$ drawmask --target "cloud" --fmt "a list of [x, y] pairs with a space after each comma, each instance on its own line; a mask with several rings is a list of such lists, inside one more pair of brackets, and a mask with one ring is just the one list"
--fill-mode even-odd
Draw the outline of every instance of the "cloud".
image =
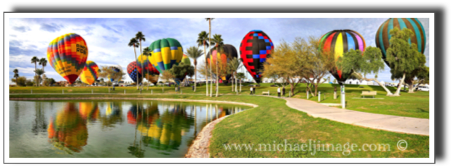
[[45, 31], [52, 32], [56, 32], [61, 30], [63, 26], [53, 23], [45, 24], [47, 23], [42, 23], [40, 29]]
[[44, 53], [38, 50], [34, 49], [24, 49], [20, 47], [14, 46], [10, 46], [9, 48], [9, 52], [10, 56], [25, 55], [32, 55], [37, 56], [42, 55], [46, 55], [46, 52], [44, 52]]
[[13, 29], [17, 31], [22, 32], [30, 31], [30, 28], [23, 26], [14, 26]]

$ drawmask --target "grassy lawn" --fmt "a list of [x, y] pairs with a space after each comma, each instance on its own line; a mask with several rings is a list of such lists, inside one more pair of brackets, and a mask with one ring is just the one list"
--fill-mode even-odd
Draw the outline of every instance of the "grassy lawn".
[[[346, 95], [347, 109], [366, 112], [391, 115], [421, 118], [429, 118], [429, 92], [422, 92], [410, 93], [402, 92], [400, 97], [388, 97], [382, 87], [376, 86], [371, 86], [363, 85], [361, 89], [359, 85], [346, 85]], [[61, 94], [63, 89], [65, 94], [72, 93], [93, 93], [104, 93], [123, 94], [125, 90], [126, 94], [133, 93], [139, 93], [140, 91], [136, 90], [136, 87], [116, 87], [116, 91], [109, 91], [109, 87], [24, 87], [10, 87], [10, 93], [31, 93], [31, 89], [33, 89], [33, 93], [57, 93]], [[321, 84], [319, 88], [321, 92], [321, 103], [340, 103], [339, 90], [339, 85]], [[277, 87], [270, 87], [271, 83], [262, 83], [261, 86], [256, 88], [256, 94], [260, 96], [263, 91], [270, 91], [271, 96], [277, 96], [276, 91]], [[356, 98], [360, 98], [361, 91], [367, 91], [365, 90], [376, 91], [378, 95], [375, 97], [384, 99], [353, 99]], [[183, 94], [206, 94], [206, 86], [199, 86], [197, 92], [193, 92], [190, 87], [183, 87], [182, 90]], [[295, 90], [294, 98], [301, 98], [306, 99], [305, 84], [300, 84]], [[220, 84], [219, 94], [226, 95], [235, 95], [235, 93], [231, 91], [232, 87], [229, 85]], [[144, 87], [143, 94], [151, 94], [152, 89], [154, 94], [162, 93], [162, 87]], [[242, 88], [241, 95], [249, 95], [249, 84], [245, 84]], [[176, 93], [174, 87], [169, 87], [165, 86], [163, 89], [163, 93]], [[338, 98], [333, 100], [333, 87], [337, 85], [338, 91]], [[317, 96], [313, 97], [310, 95], [310, 100], [316, 101], [318, 100]], [[290, 92], [290, 87], [286, 87], [286, 91]], [[215, 94], [215, 87], [213, 84], [213, 94]], [[390, 87], [391, 91], [394, 91], [394, 88]], [[290, 96], [287, 92], [285, 96]]]
[[[211, 98], [200, 95], [183, 94], [165, 95], [136, 95], [96, 94], [92, 95], [84, 94], [56, 94], [51, 97], [135, 97], [156, 98], [158, 97], [171, 98], [199, 99], [204, 100], [209, 99], [216, 100], [245, 102], [259, 105], [259, 107], [247, 110], [229, 117], [217, 124], [213, 132], [213, 137], [211, 138], [210, 153], [212, 157], [352, 157], [429, 157], [429, 136], [412, 135], [376, 130], [345, 124], [323, 119], [310, 117], [306, 113], [287, 107], [284, 99], [280, 99], [245, 95], [241, 96], [236, 96], [224, 95], [218, 98]], [[350, 153], [347, 147], [340, 151], [335, 147], [335, 151], [321, 151], [314, 153], [307, 151], [250, 151], [244, 150], [234, 151], [234, 148], [230, 151], [224, 148], [224, 144], [254, 144], [253, 149], [258, 148], [257, 144], [270, 144], [282, 142], [287, 138], [287, 143], [297, 144], [308, 143], [309, 139], [317, 141], [321, 144], [332, 144], [338, 148], [337, 144], [345, 145], [346, 143], [358, 145]], [[382, 146], [378, 145], [377, 149], [381, 148], [381, 151], [357, 151], [363, 147], [363, 144], [387, 144]], [[402, 139], [408, 142], [408, 150], [402, 151], [397, 149], [397, 142]], [[47, 97], [51, 95], [25, 95], [10, 95], [10, 97], [34, 97], [38, 98]]]

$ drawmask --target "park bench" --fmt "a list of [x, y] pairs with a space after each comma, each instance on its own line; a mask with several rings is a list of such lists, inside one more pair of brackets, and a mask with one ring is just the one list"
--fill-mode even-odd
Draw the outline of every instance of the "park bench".
[[361, 97], [362, 95], [364, 99], [365, 97], [366, 96], [373, 96], [373, 98], [377, 95], [377, 91], [362, 91]]
[[262, 92], [262, 96], [264, 94], [270, 95], [270, 91], [268, 91], [264, 92], [266, 91]]

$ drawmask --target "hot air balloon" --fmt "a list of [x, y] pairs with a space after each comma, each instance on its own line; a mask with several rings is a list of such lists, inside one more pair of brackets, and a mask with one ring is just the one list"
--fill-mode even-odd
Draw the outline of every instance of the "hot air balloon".
[[170, 38], [165, 38], [163, 39], [157, 40], [150, 44], [149, 48], [153, 51], [151, 56], [148, 57], [149, 62], [161, 73], [166, 70], [172, 69], [173, 65], [178, 64], [180, 63], [183, 56], [183, 50], [181, 44], [176, 39]]
[[91, 85], [97, 80], [99, 72], [99, 68], [95, 62], [91, 61], [87, 61], [85, 66], [80, 76], [81, 81], [87, 84]]
[[[121, 72], [121, 70], [120, 66], [110, 66], [110, 68], [114, 70], [116, 72]], [[112, 82], [116, 79], [114, 78], [113, 78], [110, 76], [107, 77], [111, 80], [110, 81]], [[119, 80], [122, 78], [117, 79]]]
[[273, 42], [267, 35], [267, 34], [260, 30], [253, 30], [246, 34], [242, 41], [240, 45], [240, 57], [244, 65], [248, 71], [257, 83], [261, 83], [261, 76], [262, 78], [261, 72], [263, 69], [263, 64], [270, 55], [271, 52], [274, 48]]
[[413, 33], [413, 37], [412, 37], [408, 40], [409, 44], [414, 43], [417, 45], [417, 48], [419, 52], [424, 53], [426, 44], [426, 37], [425, 30], [423, 26], [420, 21], [416, 18], [391, 18], [387, 20], [378, 28], [376, 35], [376, 46], [381, 49], [383, 56], [384, 61], [388, 64], [386, 60], [386, 52], [390, 45], [390, 40], [391, 36], [389, 32], [395, 27], [396, 27], [401, 30], [401, 29], [406, 28], [410, 29]]
[[[359, 50], [363, 52], [366, 46], [364, 38], [357, 32], [352, 30], [334, 30], [327, 33], [320, 38], [319, 43], [319, 49], [322, 53], [327, 54], [333, 54], [329, 56], [334, 56], [336, 62], [337, 58], [343, 56], [343, 53], [347, 52], [351, 49], [355, 50]], [[346, 80], [351, 74], [342, 74], [342, 69], [335, 69], [330, 71], [333, 76], [337, 79], [340, 84]]]
[[[128, 74], [133, 81], [141, 85], [142, 77], [141, 73], [138, 71], [136, 70], [141, 68], [138, 67], [137, 69], [138, 64], [134, 61], [132, 62], [127, 66], [127, 70]], [[137, 72], [138, 74], [139, 79], [137, 81]]]
[[[238, 54], [236, 48], [232, 45], [228, 44], [224, 44], [222, 47], [223, 52], [219, 51], [218, 51], [214, 48], [211, 49], [206, 56], [207, 62], [212, 63], [214, 67], [216, 63], [216, 55], [217, 57], [217, 58], [221, 59], [222, 63], [227, 67], [229, 62], [234, 58], [238, 58]], [[231, 76], [232, 75], [228, 73], [226, 76], [220, 76], [220, 79], [224, 82], [222, 83], [227, 84]], [[211, 57], [210, 55], [211, 52]]]
[[142, 73], [144, 76], [144, 78], [151, 82], [155, 84], [157, 84], [159, 78], [160, 72], [149, 62], [148, 57], [148, 56], [142, 54], [138, 57], [137, 61], [137, 65], [144, 68], [144, 72], [143, 74], [143, 69], [139, 68], [138, 68], [141, 74]]
[[85, 41], [80, 35], [73, 33], [69, 33], [55, 38], [49, 45], [47, 51], [47, 56], [49, 64], [64, 78], [71, 84], [75, 82], [75, 81], [81, 73], [86, 64], [86, 62], [88, 55], [88, 49]]

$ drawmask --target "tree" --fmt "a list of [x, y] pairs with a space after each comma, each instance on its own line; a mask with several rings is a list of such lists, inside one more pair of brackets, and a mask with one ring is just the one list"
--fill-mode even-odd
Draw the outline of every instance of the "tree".
[[14, 75], [13, 78], [14, 76], [15, 80], [14, 82], [16, 82], [16, 85], [19, 86], [17, 82], [17, 80], [19, 76], [19, 70], [18, 69], [14, 69], [13, 71]]
[[319, 39], [311, 35], [306, 42], [304, 38], [296, 38], [293, 44], [294, 49], [298, 57], [301, 68], [303, 68], [303, 72], [301, 77], [306, 81], [307, 85], [307, 90], [310, 91], [312, 86], [314, 89], [314, 93], [311, 92], [312, 95], [316, 95], [318, 92], [318, 88], [321, 83], [325, 82], [324, 77], [328, 74], [329, 68], [333, 67], [332, 65], [333, 61], [323, 53], [319, 51]]
[[236, 76], [236, 78], [239, 78], [240, 84], [240, 88], [239, 92], [241, 92], [242, 88], [242, 82], [244, 78], [245, 80], [246, 76], [243, 74], [245, 73], [237, 73]]
[[[145, 41], [146, 40], [144, 35], [143, 35], [141, 31], [139, 31], [135, 36], [135, 37], [137, 40], [138, 42], [139, 40], [140, 51], [141, 51], [145, 52], [144, 51], [142, 48], [142, 41]], [[143, 64], [141, 64], [141, 68], [142, 70], [140, 71], [143, 71], [143, 77], [141, 78], [144, 78], [144, 69]], [[142, 85], [142, 90], [143, 88], [143, 83]], [[136, 58], [135, 61], [137, 60]], [[137, 70], [138, 72], [138, 69]], [[137, 77], [138, 79], [138, 76]]]
[[[31, 59], [31, 63], [34, 63], [35, 65], [35, 72], [37, 70], [37, 66], [36, 68], [38, 61], [39, 63], [39, 59], [35, 56]], [[38, 83], [35, 84], [38, 86]], [[37, 75], [36, 72], [35, 75]]]
[[36, 73], [35, 80], [37, 84], [38, 86], [40, 82], [41, 84], [41, 75], [45, 73], [44, 70], [40, 69], [36, 69], [35, 72]]
[[404, 82], [407, 74], [411, 74], [415, 70], [419, 68], [424, 65], [425, 61], [425, 56], [417, 50], [417, 45], [413, 43], [410, 45], [408, 41], [412, 36], [413, 38], [413, 33], [410, 29], [406, 28], [399, 30], [398, 28], [394, 28], [389, 32], [391, 36], [389, 41], [390, 45], [386, 52], [386, 59], [391, 69], [392, 76], [390, 77], [393, 79], [399, 79], [400, 81], [397, 87], [397, 90], [393, 96], [400, 96], [400, 92], [401, 86]]
[[44, 70], [44, 68], [47, 64], [47, 59], [45, 58], [41, 58], [39, 61], [39, 65], [43, 66], [42, 67], [43, 72]]
[[[205, 20], [209, 22], [209, 30], [208, 39], [210, 45], [211, 43], [211, 20], [215, 19], [213, 18], [205, 18]], [[211, 82], [210, 85], [211, 83], [210, 88], [210, 97], [212, 97], [212, 80], [211, 78]], [[211, 68], [211, 62], [210, 64], [210, 70]]]
[[[185, 78], [187, 76], [193, 76], [195, 71], [195, 68], [189, 64], [185, 63], [186, 62], [182, 62], [177, 65], [175, 65], [169, 70], [172, 75], [175, 78]], [[179, 87], [181, 85], [180, 83]]]
[[[144, 55], [148, 56], [147, 57], [151, 56], [151, 54], [152, 50], [148, 47], [146, 47], [145, 49], [144, 47], [143, 54]], [[149, 74], [150, 75], [148, 71], [147, 76], [147, 80], [146, 78], [148, 87], [149, 89], [149, 76], [150, 78]], [[146, 73], [146, 71], [143, 67], [143, 69], [142, 76], [143, 74], [142, 78], [144, 78], [144, 73]]]
[[392, 94], [389, 89], [379, 82], [375, 76], [375, 78], [366, 78], [366, 74], [374, 74], [377, 76], [380, 71], [384, 69], [384, 62], [382, 59], [382, 53], [380, 49], [376, 47], [368, 46], [363, 53], [359, 50], [352, 50], [352, 49], [348, 52], [344, 53], [342, 57], [337, 61], [337, 65], [340, 70], [341, 68], [343, 73], [352, 73], [358, 79], [363, 79], [369, 81], [374, 81], [383, 88], [387, 92], [387, 96], [391, 96]]
[[[206, 47], [208, 47], [209, 46], [208, 41], [209, 40], [208, 33], [205, 31], [203, 31], [199, 33], [197, 41], [199, 47], [202, 46], [204, 47], [204, 53], [202, 54], [206, 55]], [[209, 74], [205, 73], [206, 90], [206, 96], [208, 96], [208, 75]], [[205, 72], [208, 72], [208, 62], [206, 62], [207, 59], [205, 58], [205, 68], [206, 68]], [[197, 66], [194, 67], [197, 68]]]
[[51, 86], [56, 83], [54, 79], [52, 78], [48, 78], [43, 81], [43, 85], [47, 86]]
[[429, 82], [429, 67], [425, 66], [424, 66], [418, 70], [416, 78], [418, 79], [416, 81], [415, 79], [412, 83], [417, 85], [411, 88], [409, 88], [409, 93], [411, 93], [415, 91], [420, 84], [428, 84]]
[[264, 65], [264, 69], [263, 74], [266, 77], [272, 77], [276, 75], [283, 79], [287, 81], [291, 87], [292, 94], [294, 94], [294, 90], [295, 88], [301, 80], [301, 75], [302, 77], [305, 70], [303, 65], [304, 65], [294, 48], [284, 41], [282, 41], [275, 49], [270, 55], [272, 56], [267, 59]]
[[196, 92], [197, 86], [197, 67], [196, 69], [197, 65], [197, 59], [203, 55], [203, 54], [202, 50], [198, 49], [198, 47], [193, 46], [191, 47], [186, 49], [186, 55], [193, 59], [194, 66], [195, 72], [194, 70], [195, 75], [193, 76], [195, 76], [194, 81], [194, 92]]
[[[235, 81], [235, 92], [238, 92], [237, 87], [237, 70], [242, 67], [241, 66], [242, 64], [240, 59], [235, 58], [233, 59], [229, 62], [229, 70], [232, 75], [232, 77]], [[233, 79], [232, 81], [232, 86], [233, 84]], [[233, 85], [232, 87], [232, 92], [233, 90]]]
[[[161, 75], [160, 79], [164, 80], [165, 83], [174, 78], [176, 77], [170, 72], [171, 68], [170, 70], [166, 70], [163, 72], [162, 73], [162, 77]], [[178, 65], [173, 65], [176, 66]]]
[[[221, 55], [224, 53], [223, 46], [224, 44], [220, 34], [214, 34], [214, 38], [215, 48]], [[217, 55], [216, 58], [216, 89], [216, 97], [218, 97], [219, 80], [219, 69], [220, 71], [219, 64], [219, 60], [220, 60]]]
[[[112, 78], [114, 80], [119, 80], [123, 78], [125, 74], [125, 72], [121, 69], [123, 68], [118, 68], [120, 69], [119, 72], [118, 72], [111, 67], [107, 66], [101, 66], [100, 70], [99, 77], [102, 82], [104, 82], [104, 79], [102, 78]], [[107, 85], [110, 86], [112, 85]]]
[[[26, 77], [18, 77], [16, 78], [12, 78], [12, 81], [16, 83], [17, 86], [26, 86], [26, 81], [27, 81]], [[33, 83], [32, 84], [33, 86]]]
[[33, 86], [34, 82], [31, 80], [26, 80], [26, 86]]
[[[136, 48], [138, 48], [138, 42], [136, 38], [132, 38], [128, 44], [129, 47], [133, 47], [134, 49], [135, 56], [135, 60], [137, 60], [137, 56], [135, 47]], [[137, 90], [139, 90], [139, 84], [137, 84]], [[138, 66], [135, 67], [137, 67], [137, 71], [139, 71], [138, 68]], [[137, 78], [139, 78], [138, 76], [138, 72], [137, 74]]]

